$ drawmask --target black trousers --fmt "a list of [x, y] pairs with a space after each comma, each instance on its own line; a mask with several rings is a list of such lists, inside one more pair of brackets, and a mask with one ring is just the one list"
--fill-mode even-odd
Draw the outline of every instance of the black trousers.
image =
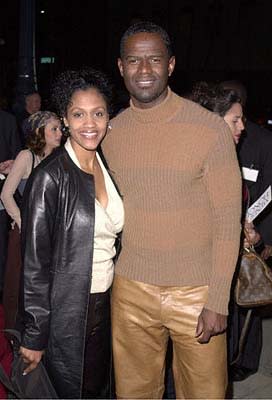
[[110, 290], [104, 293], [90, 294], [89, 306], [85, 345], [84, 373], [83, 386], [83, 390], [82, 397], [90, 399], [105, 399], [114, 397], [113, 392], [114, 388], [113, 381], [111, 339], [111, 324], [110, 301]]
[[0, 210], [0, 302], [2, 302], [2, 297], [4, 284], [4, 280], [6, 264], [7, 256], [8, 242], [9, 222], [10, 220], [8, 215], [5, 210]]
[[[259, 313], [259, 309], [255, 308], [252, 313], [247, 335], [244, 346], [242, 355], [238, 362], [235, 364], [235, 368], [244, 368], [249, 371], [247, 372], [252, 374], [256, 373], [258, 369], [262, 346], [262, 321]], [[233, 302], [230, 311], [228, 323], [228, 350], [229, 364], [236, 358], [238, 351], [239, 340], [246, 316], [247, 310], [238, 306]], [[230, 377], [231, 375], [231, 371], [233, 367], [229, 366]]]

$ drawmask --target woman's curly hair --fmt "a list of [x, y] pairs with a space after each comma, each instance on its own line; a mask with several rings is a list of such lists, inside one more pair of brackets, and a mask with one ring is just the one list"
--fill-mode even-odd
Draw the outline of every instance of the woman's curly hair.
[[59, 117], [54, 113], [50, 111], [40, 111], [33, 114], [28, 118], [28, 126], [29, 128], [26, 140], [26, 147], [32, 151], [37, 155], [42, 156], [44, 155], [44, 150], [46, 145], [45, 134], [45, 128], [48, 122], [52, 119], [59, 120]]
[[78, 70], [68, 70], [60, 73], [52, 84], [51, 93], [51, 99], [58, 113], [62, 117], [67, 116], [67, 109], [71, 103], [71, 99], [76, 90], [86, 90], [90, 88], [96, 89], [103, 97], [107, 105], [107, 109], [109, 113], [111, 112], [112, 92], [112, 85], [106, 75], [102, 72], [89, 67], [85, 67]]
[[222, 117], [229, 111], [233, 104], [238, 103], [242, 103], [241, 99], [235, 91], [231, 89], [223, 89], [220, 85], [201, 81], [196, 83], [193, 87], [190, 97], [191, 100], [201, 105], [211, 111], [216, 113]]

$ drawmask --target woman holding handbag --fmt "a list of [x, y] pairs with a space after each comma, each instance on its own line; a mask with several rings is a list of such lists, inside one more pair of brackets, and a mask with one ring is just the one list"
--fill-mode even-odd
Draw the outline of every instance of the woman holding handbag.
[[[261, 349], [261, 320], [258, 314], [253, 310], [251, 317], [251, 321], [244, 346], [242, 354], [238, 361], [237, 356], [239, 349], [239, 342], [242, 330], [246, 319], [247, 311], [237, 305], [234, 299], [234, 289], [236, 282], [239, 269], [239, 259], [236, 271], [234, 275], [231, 299], [229, 308], [228, 331], [229, 378], [232, 381], [242, 380], [251, 374], [257, 371]], [[190, 99], [200, 104], [211, 111], [216, 113], [223, 118], [230, 128], [233, 138], [235, 144], [238, 145], [242, 132], [244, 128], [242, 102], [237, 93], [231, 89], [223, 89], [220, 85], [204, 82], [198, 82], [194, 87], [190, 96]], [[260, 242], [260, 235], [255, 229], [253, 223], [245, 220], [246, 209], [249, 202], [249, 192], [243, 180], [243, 210], [242, 221], [244, 232], [247, 234], [242, 237], [242, 243], [243, 247], [249, 247]], [[238, 362], [233, 363], [236, 358]]]
[[1, 199], [7, 212], [13, 221], [9, 236], [8, 255], [4, 287], [3, 302], [6, 318], [5, 328], [14, 328], [17, 309], [17, 302], [19, 282], [19, 278], [21, 267], [20, 236], [21, 224], [21, 215], [20, 204], [26, 182], [33, 169], [57, 147], [60, 145], [62, 136], [60, 120], [55, 113], [48, 111], [40, 111], [29, 116], [29, 126], [32, 128], [28, 134], [27, 149], [21, 151], [16, 158], [4, 184], [1, 194]]

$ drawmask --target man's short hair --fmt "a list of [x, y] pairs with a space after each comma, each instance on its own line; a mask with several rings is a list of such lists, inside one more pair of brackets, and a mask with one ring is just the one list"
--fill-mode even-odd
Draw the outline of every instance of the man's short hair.
[[141, 21], [133, 24], [128, 28], [122, 36], [121, 38], [120, 45], [120, 57], [122, 58], [124, 55], [124, 49], [126, 40], [131, 36], [135, 34], [144, 32], [149, 33], [156, 33], [160, 35], [167, 49], [167, 50], [169, 57], [173, 56], [173, 52], [172, 45], [170, 38], [168, 34], [163, 28], [156, 24], [150, 21]]

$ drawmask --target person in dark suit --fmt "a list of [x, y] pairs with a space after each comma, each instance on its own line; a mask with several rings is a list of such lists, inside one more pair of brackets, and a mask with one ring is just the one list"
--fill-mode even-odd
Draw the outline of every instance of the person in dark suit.
[[[272, 133], [268, 130], [256, 124], [249, 120], [245, 120], [245, 129], [238, 147], [238, 156], [244, 180], [248, 189], [249, 197], [249, 201], [248, 206], [252, 205], [272, 183]], [[240, 381], [257, 372], [259, 365], [260, 357], [262, 349], [262, 310], [255, 308], [251, 318], [251, 322], [244, 347], [242, 356], [236, 364], [231, 368], [230, 375], [231, 381]], [[260, 240], [254, 247], [264, 260], [270, 263], [272, 259], [272, 207], [270, 203], [266, 208], [254, 221], [254, 225], [257, 231], [260, 235]], [[245, 319], [247, 311], [235, 306], [232, 316], [232, 326], [230, 338], [230, 354], [234, 355], [237, 350], [238, 342]], [[224, 89], [234, 89], [241, 99], [244, 108], [247, 100], [247, 91], [244, 85], [239, 81], [233, 80], [231, 81], [225, 81], [220, 84]]]
[[31, 131], [31, 126], [29, 123], [28, 118], [33, 114], [41, 110], [41, 96], [35, 89], [29, 92], [22, 95], [20, 99], [14, 104], [13, 108], [13, 112], [16, 118], [19, 130], [20, 138], [23, 146], [25, 149], [26, 141], [27, 132]]
[[[16, 120], [14, 116], [6, 111], [0, 110], [0, 192], [5, 179], [5, 176], [9, 173], [13, 160], [21, 149], [21, 145], [20, 138], [18, 132]], [[8, 215], [5, 210], [3, 205], [0, 200], [0, 303], [2, 300], [2, 294], [3, 288], [5, 267], [6, 261], [7, 252], [8, 232], [8, 223], [9, 219]]]
[[[250, 121], [246, 121], [246, 131], [239, 147], [239, 153], [238, 153], [243, 172], [243, 176], [246, 181], [250, 196], [250, 204], [254, 203], [260, 196], [272, 183], [272, 155], [271, 151], [272, 147], [272, 133], [268, 130]], [[260, 253], [263, 259], [266, 260], [272, 255], [272, 232], [271, 228], [272, 224], [272, 205], [268, 206], [254, 222], [261, 236], [260, 249]], [[251, 175], [247, 173], [247, 169], [255, 171], [256, 172]]]
[[[272, 155], [271, 151], [272, 145], [272, 134], [269, 130], [258, 125], [247, 119], [245, 122], [245, 129], [238, 147], [238, 155], [243, 174], [243, 178], [246, 182], [249, 191], [250, 199], [249, 205], [254, 203], [272, 183]], [[261, 240], [258, 247], [259, 252], [265, 261], [272, 256], [272, 205], [268, 206], [254, 222], [254, 225], [261, 236]], [[240, 81], [222, 81], [221, 86], [227, 89], [234, 89], [242, 100], [243, 107], [245, 107], [247, 99], [247, 92], [245, 87]]]

